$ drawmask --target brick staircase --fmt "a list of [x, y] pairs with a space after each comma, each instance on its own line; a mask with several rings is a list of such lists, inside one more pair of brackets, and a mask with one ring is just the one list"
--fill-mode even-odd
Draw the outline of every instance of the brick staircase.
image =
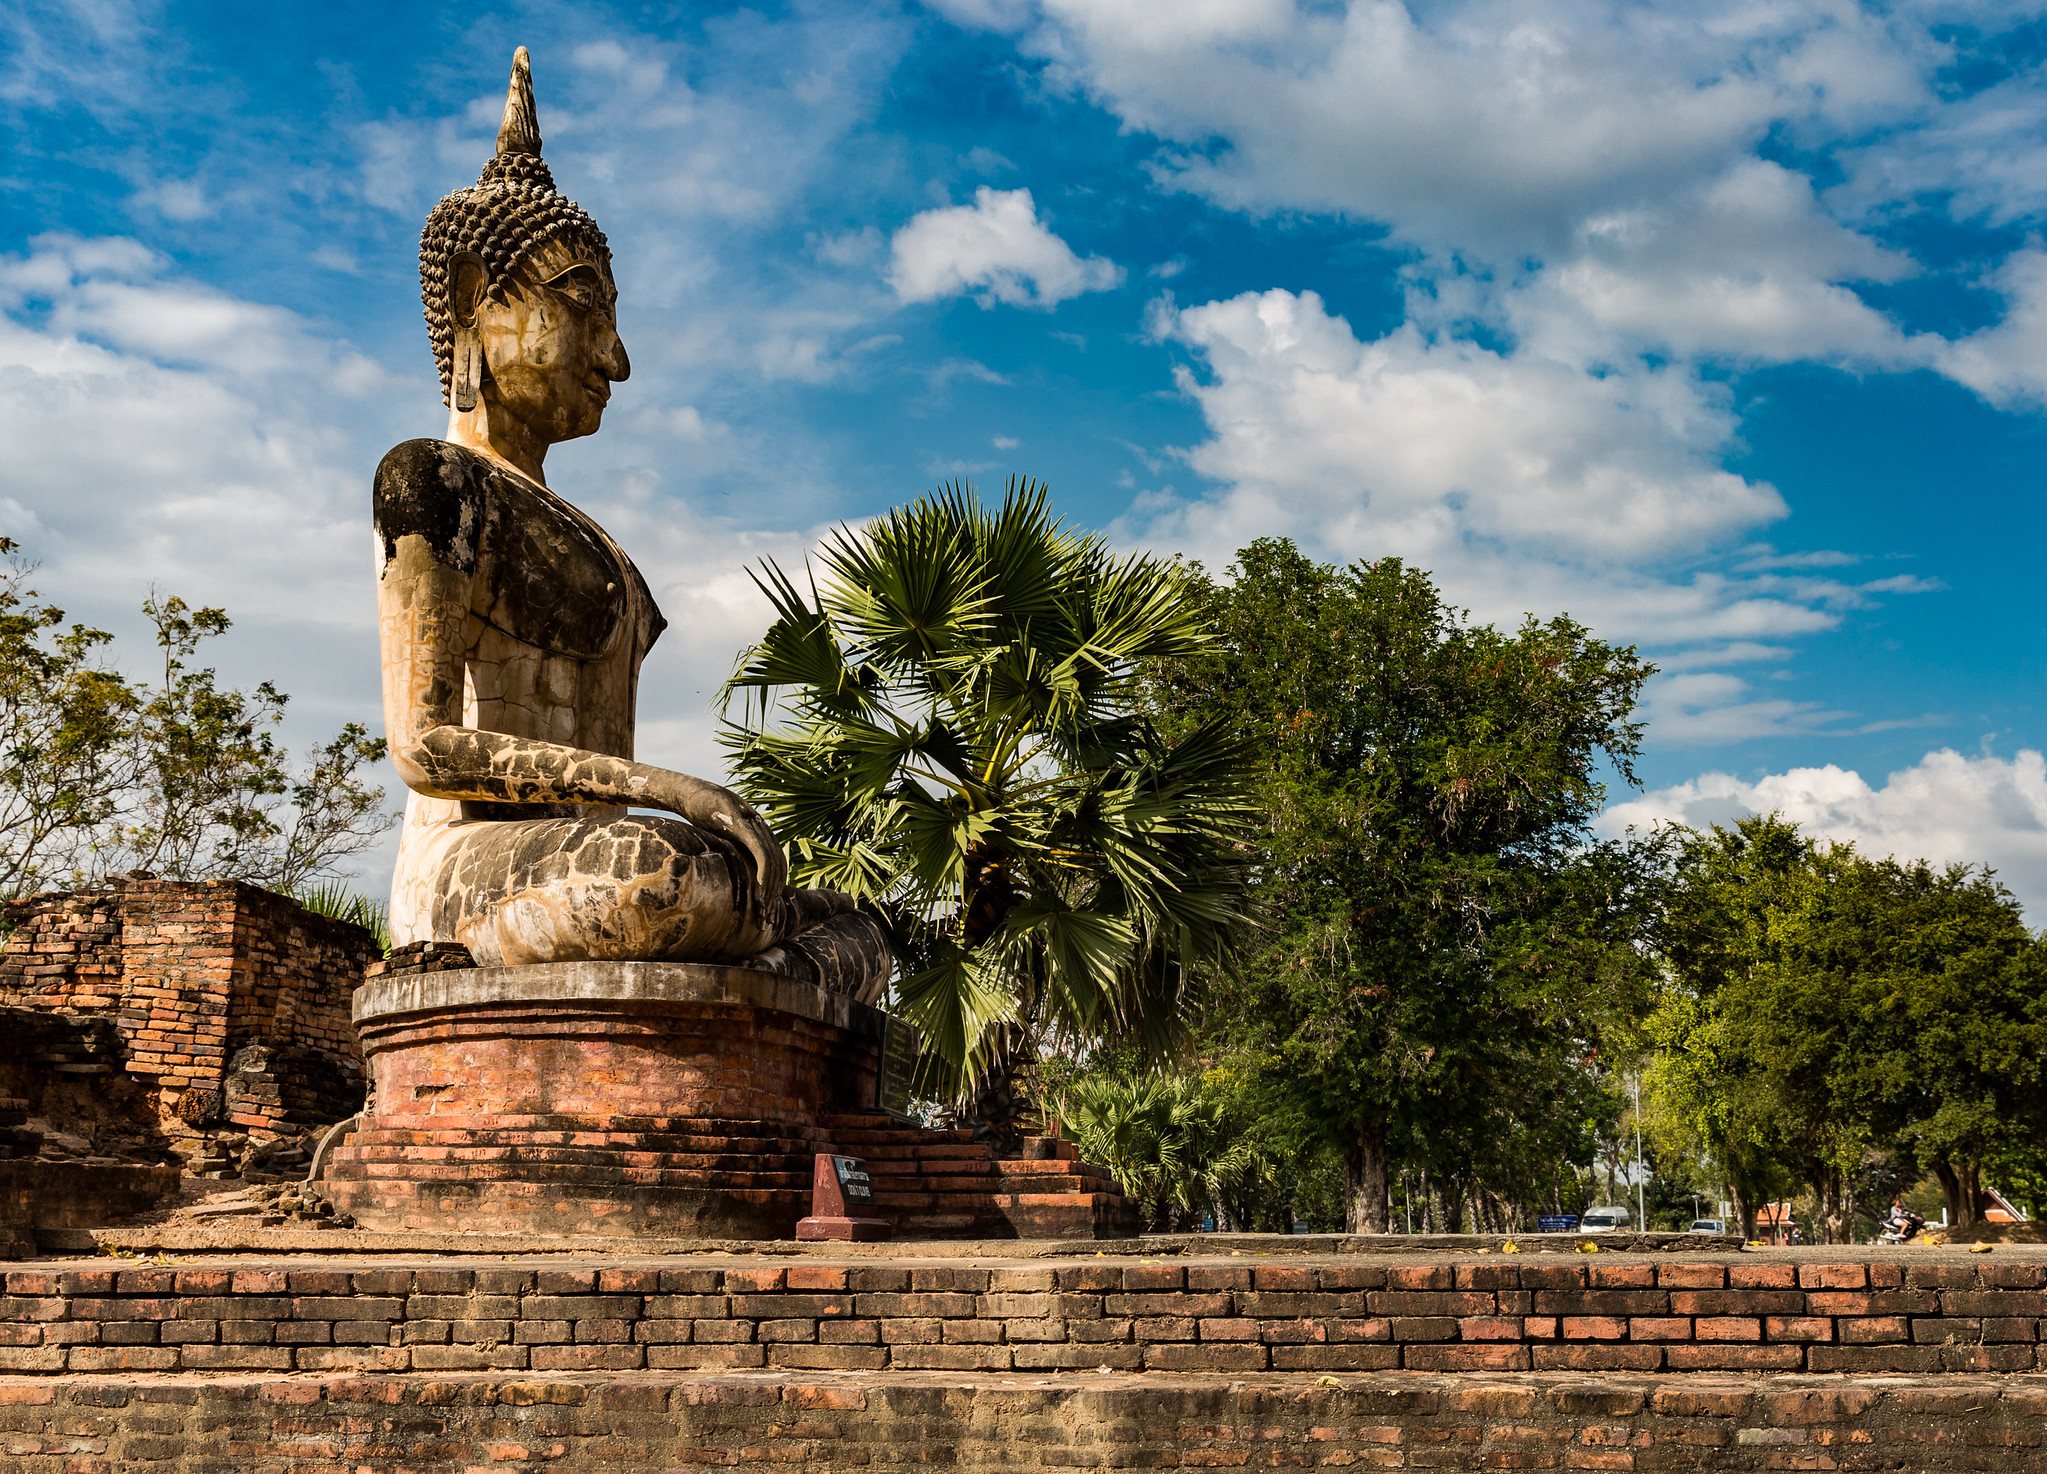
[[1106, 1170], [1078, 1161], [1070, 1143], [1053, 1143], [1057, 1155], [1048, 1160], [1001, 1160], [967, 1131], [906, 1127], [879, 1113], [829, 1115], [818, 1126], [717, 1118], [542, 1115], [434, 1116], [432, 1127], [401, 1125], [374, 1116], [332, 1156], [326, 1188], [339, 1210], [353, 1213], [368, 1205], [384, 1223], [414, 1229], [502, 1231], [548, 1226], [570, 1233], [604, 1234], [609, 1204], [659, 1220], [663, 1200], [678, 1200], [696, 1212], [710, 1199], [743, 1236], [788, 1237], [809, 1210], [814, 1154], [829, 1151], [863, 1158], [876, 1182], [876, 1212], [895, 1221], [900, 1235], [918, 1238], [1105, 1238], [1136, 1233], [1136, 1211]]

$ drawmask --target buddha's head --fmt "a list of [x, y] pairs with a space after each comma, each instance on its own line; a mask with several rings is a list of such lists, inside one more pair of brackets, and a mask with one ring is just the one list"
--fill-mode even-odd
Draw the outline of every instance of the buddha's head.
[[616, 330], [610, 256], [604, 234], [578, 204], [558, 194], [541, 150], [527, 51], [517, 49], [495, 157], [486, 165], [475, 187], [456, 191], [439, 202], [426, 223], [421, 242], [422, 297], [446, 401], [459, 413], [485, 403], [493, 423], [507, 418], [542, 446], [595, 433], [614, 383], [628, 378], [629, 361]]

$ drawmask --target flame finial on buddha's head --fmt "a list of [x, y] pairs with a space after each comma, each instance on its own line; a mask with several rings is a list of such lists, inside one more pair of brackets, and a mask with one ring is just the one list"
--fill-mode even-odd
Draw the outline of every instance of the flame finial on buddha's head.
[[601, 228], [576, 202], [559, 194], [543, 156], [527, 50], [521, 46], [515, 53], [495, 154], [485, 165], [475, 186], [454, 191], [437, 203], [422, 232], [420, 255], [422, 298], [446, 403], [467, 410], [475, 381], [458, 371], [451, 293], [456, 259], [471, 255], [482, 265], [491, 293], [500, 297], [522, 264], [541, 244], [556, 239], [597, 261], [609, 262], [608, 244]]

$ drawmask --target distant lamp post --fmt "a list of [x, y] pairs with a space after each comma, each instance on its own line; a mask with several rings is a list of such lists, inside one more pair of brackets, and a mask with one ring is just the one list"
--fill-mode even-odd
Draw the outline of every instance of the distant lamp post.
[[1645, 1203], [1645, 1181], [1642, 1149], [1640, 1075], [1638, 1069], [1634, 1082], [1634, 1114], [1636, 1155], [1635, 1174], [1638, 1201], [1637, 1208], [1637, 1232], [1647, 1231]]

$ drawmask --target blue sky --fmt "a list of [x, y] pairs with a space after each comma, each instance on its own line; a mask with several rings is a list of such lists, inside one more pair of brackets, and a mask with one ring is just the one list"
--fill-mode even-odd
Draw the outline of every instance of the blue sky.
[[229, 675], [285, 685], [300, 740], [377, 711], [366, 488], [388, 445], [445, 429], [417, 299], [415, 240], [426, 210], [488, 157], [512, 47], [530, 47], [549, 162], [612, 238], [633, 372], [599, 437], [556, 449], [549, 480], [597, 513], [639, 559], [673, 621], [643, 686], [643, 756], [714, 774], [710, 690], [763, 618], [744, 563], [799, 558], [824, 530], [964, 474], [992, 492], [1012, 470], [1044, 478], [1075, 521], [1221, 567], [1252, 536], [1288, 534], [1325, 559], [1404, 555], [1487, 620], [1566, 611], [1657, 658], [1645, 786], [1611, 822], [1776, 808], [1874, 850], [1987, 861], [2047, 916], [2047, 715], [2039, 701], [2041, 478], [2047, 459], [2047, 9], [1995, 4], [1294, 3], [1290, 0], [936, 0], [932, 5], [288, 5], [14, 1], [0, 12], [0, 526], [43, 560], [45, 593], [127, 633], [148, 583], [228, 606], [240, 623], [219, 654]]

